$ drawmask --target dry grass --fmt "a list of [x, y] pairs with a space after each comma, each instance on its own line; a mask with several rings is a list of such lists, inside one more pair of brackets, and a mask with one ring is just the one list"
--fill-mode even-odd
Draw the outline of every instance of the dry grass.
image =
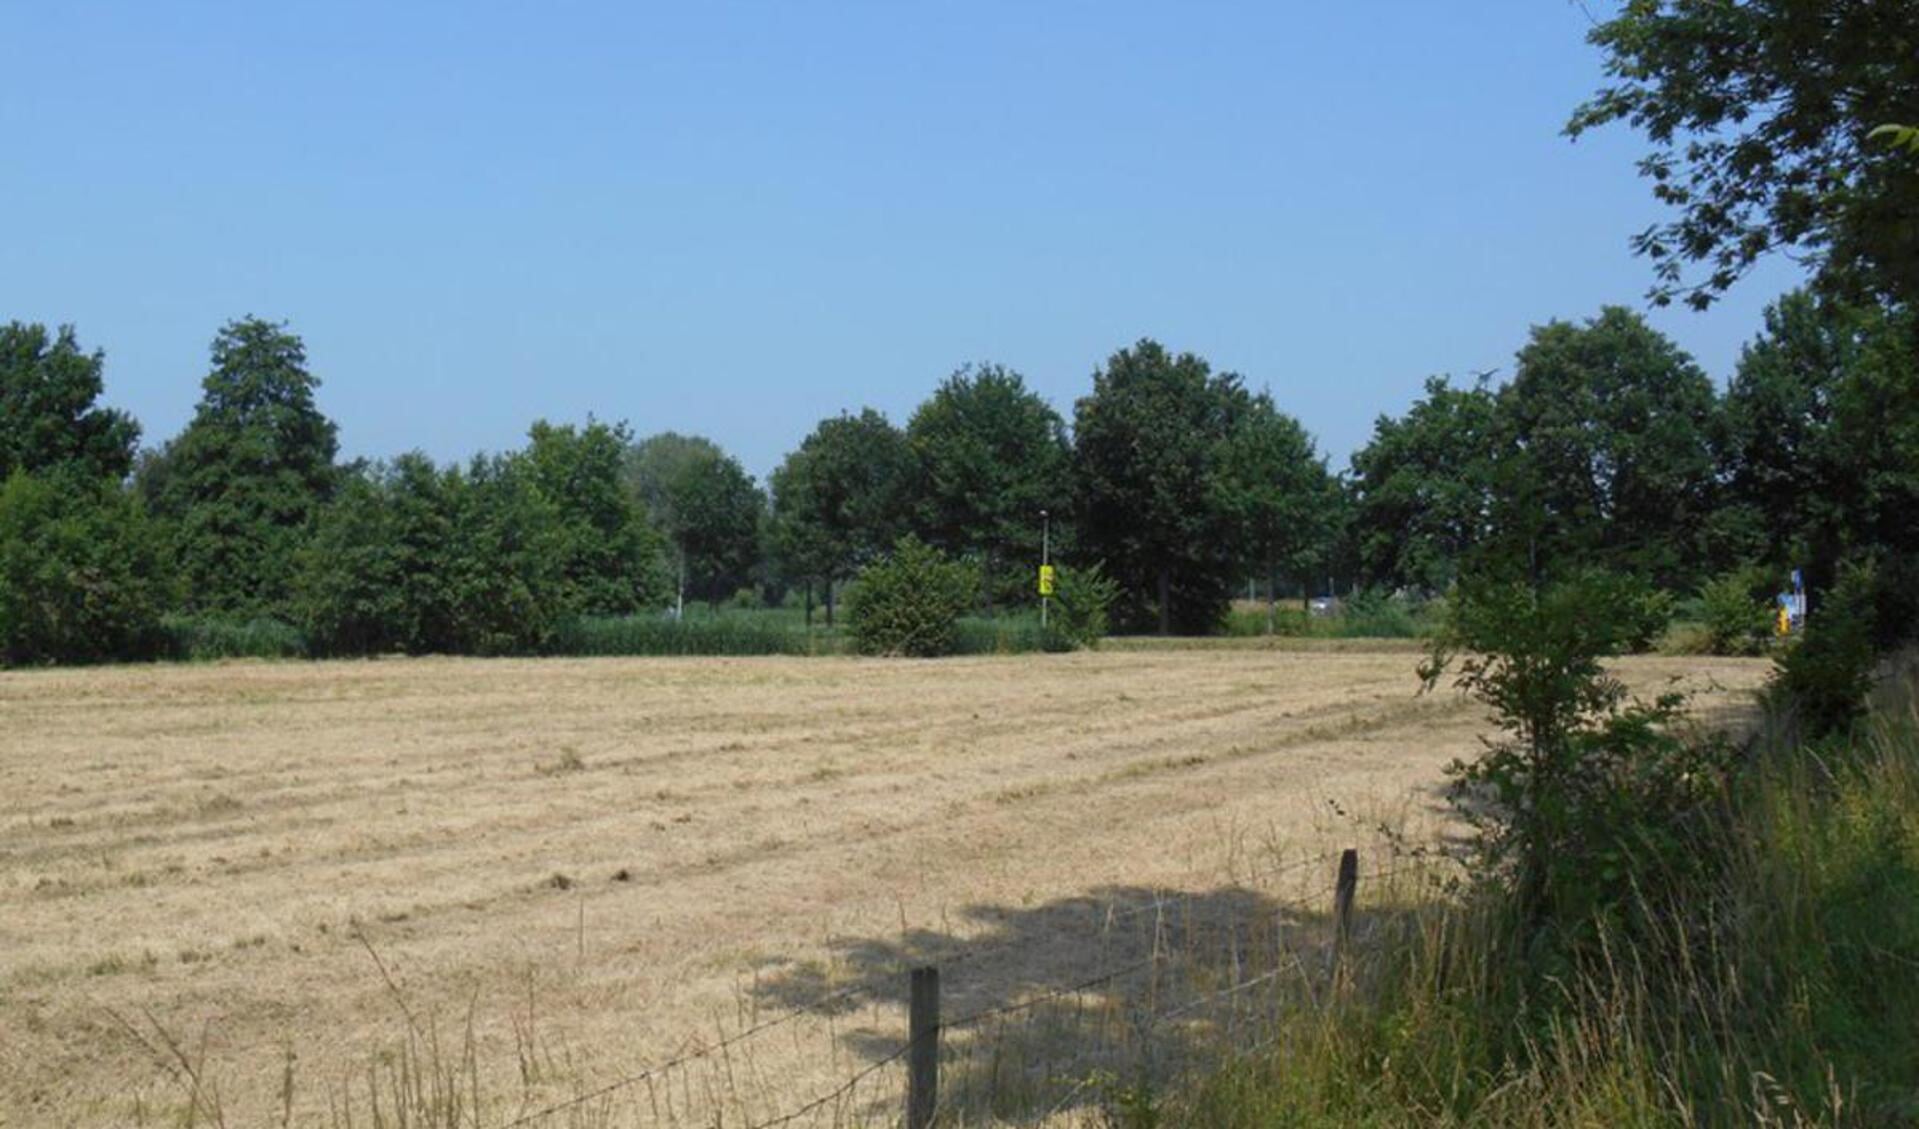
[[[985, 954], [948, 980], [954, 1009], [998, 1003], [1096, 972], [1115, 956], [1109, 908], [1177, 890], [1223, 913], [1248, 908], [1247, 871], [1361, 837], [1327, 801], [1431, 832], [1442, 765], [1475, 749], [1481, 721], [1453, 695], [1416, 696], [1410, 654], [1325, 651], [1174, 650], [913, 662], [808, 659], [417, 661], [152, 667], [0, 674], [0, 1124], [335, 1123], [382, 1086], [457, 1087], [464, 1117], [495, 1126], [531, 1100], [576, 1093], [850, 985], [866, 989], [714, 1059], [575, 1111], [574, 1124], [687, 1118], [731, 1102], [728, 1123], [789, 1108], [880, 1056], [900, 1032], [893, 966], [973, 945]], [[1642, 659], [1626, 668], [1648, 687], [1681, 674], [1737, 691], [1758, 684], [1764, 664], [1720, 659]], [[448, 1077], [422, 1076], [407, 1056], [443, 1041]]]

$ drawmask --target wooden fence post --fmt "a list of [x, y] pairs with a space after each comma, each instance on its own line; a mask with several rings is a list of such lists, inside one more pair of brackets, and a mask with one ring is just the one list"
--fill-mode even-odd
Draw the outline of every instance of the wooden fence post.
[[1356, 849], [1347, 848], [1342, 852], [1339, 863], [1336, 885], [1334, 911], [1336, 932], [1335, 937], [1335, 952], [1342, 952], [1350, 940], [1352, 929], [1352, 915], [1358, 877], [1358, 854]]
[[910, 978], [908, 1084], [906, 1129], [930, 1129], [936, 1109], [939, 1065], [940, 1010], [939, 975], [936, 966], [913, 968]]

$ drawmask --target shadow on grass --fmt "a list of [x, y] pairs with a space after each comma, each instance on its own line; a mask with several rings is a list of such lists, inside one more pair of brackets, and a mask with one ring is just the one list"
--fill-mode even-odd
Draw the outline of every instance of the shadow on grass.
[[[1177, 896], [1141, 887], [1111, 886], [1033, 906], [973, 905], [949, 929], [840, 940], [831, 962], [801, 966], [762, 979], [755, 991], [762, 1006], [835, 1016], [841, 1046], [862, 1062], [876, 1063], [900, 1051], [910, 968], [929, 964], [940, 969], [942, 1038], [940, 1104], [943, 1116], [967, 1124], [987, 1118], [1027, 1124], [1054, 1114], [1097, 1108], [1176, 1077], [1268, 1035], [1283, 1015], [1325, 998], [1332, 988], [1331, 864], [1327, 864], [1324, 905], [1303, 907], [1236, 885]], [[1356, 919], [1356, 949], [1381, 934], [1388, 913], [1362, 907]], [[869, 1098], [861, 1115], [882, 1119], [897, 1112], [898, 1094]]]

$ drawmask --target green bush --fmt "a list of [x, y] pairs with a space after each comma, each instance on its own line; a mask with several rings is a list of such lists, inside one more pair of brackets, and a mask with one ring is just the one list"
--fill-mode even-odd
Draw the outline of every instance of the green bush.
[[1046, 650], [1070, 650], [1096, 647], [1108, 632], [1110, 611], [1119, 595], [1118, 585], [1096, 564], [1083, 568], [1060, 567], [1056, 572], [1055, 591], [1051, 604], [1044, 645]]
[[1555, 953], [1578, 947], [1596, 922], [1612, 917], [1689, 874], [1698, 860], [1687, 837], [1716, 794], [1731, 756], [1722, 743], [1686, 740], [1676, 733], [1683, 697], [1669, 692], [1649, 703], [1634, 699], [1601, 660], [1630, 646], [1644, 626], [1645, 588], [1629, 579], [1594, 571], [1539, 591], [1517, 584], [1469, 587], [1455, 600], [1450, 623], [1422, 672], [1430, 686], [1459, 654], [1457, 685], [1490, 706], [1507, 739], [1491, 743], [1476, 760], [1451, 766], [1454, 805], [1475, 830], [1481, 872], [1504, 882], [1531, 938]]
[[211, 616], [168, 615], [161, 622], [166, 655], [171, 658], [195, 661], [236, 658], [301, 658], [311, 653], [306, 638], [297, 628], [282, 621], [269, 618], [234, 619]]
[[976, 602], [977, 573], [909, 535], [899, 541], [890, 556], [863, 569], [849, 601], [846, 624], [855, 648], [860, 654], [924, 657], [952, 654], [957, 647], [958, 623], [963, 613]]
[[1766, 651], [1773, 633], [1774, 615], [1767, 574], [1755, 566], [1748, 565], [1726, 572], [1706, 583], [1701, 590], [1697, 613], [1705, 632], [1705, 642], [1710, 653], [1722, 655], [1757, 655]]
[[1804, 736], [1815, 739], [1847, 732], [1864, 713], [1875, 661], [1875, 602], [1878, 572], [1872, 564], [1845, 568], [1828, 598], [1814, 609], [1800, 638], [1786, 647], [1775, 661], [1777, 672], [1769, 692], [1797, 721]]
[[138, 500], [115, 483], [82, 481], [66, 475], [36, 477], [18, 471], [0, 485], [0, 662], [19, 664], [151, 658], [160, 648], [159, 619], [165, 600], [163, 560], [155, 534]]

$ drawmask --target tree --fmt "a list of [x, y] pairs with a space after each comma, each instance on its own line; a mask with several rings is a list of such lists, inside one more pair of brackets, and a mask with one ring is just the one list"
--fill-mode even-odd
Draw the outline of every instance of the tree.
[[623, 473], [630, 436], [624, 425], [614, 427], [592, 420], [583, 428], [553, 425], [541, 420], [532, 426], [525, 461], [534, 483], [552, 504], [558, 521], [556, 549], [567, 609], [581, 614], [620, 615], [663, 603], [667, 588], [661, 569], [661, 542], [625, 485]]
[[670, 548], [682, 600], [687, 592], [714, 603], [749, 583], [760, 553], [760, 528], [766, 500], [740, 463], [707, 439], [664, 432], [634, 445], [627, 459], [627, 479], [636, 496], [644, 500], [648, 515]]
[[1219, 506], [1212, 482], [1224, 444], [1251, 401], [1234, 374], [1213, 375], [1206, 361], [1190, 353], [1174, 355], [1148, 338], [1115, 353], [1094, 377], [1094, 392], [1076, 402], [1074, 460], [1080, 554], [1101, 563], [1122, 589], [1117, 611], [1121, 626], [1135, 631], [1155, 624], [1160, 632], [1210, 632], [1224, 615], [1240, 558], [1231, 521]]
[[911, 509], [916, 466], [906, 439], [881, 413], [869, 408], [856, 415], [845, 414], [822, 421], [771, 477], [780, 558], [793, 575], [824, 586], [829, 626], [833, 622], [835, 582], [852, 577], [860, 568], [884, 554], [905, 530]]
[[1459, 562], [1486, 534], [1491, 509], [1493, 421], [1496, 398], [1483, 379], [1470, 388], [1453, 387], [1444, 377], [1428, 379], [1424, 394], [1401, 418], [1378, 417], [1371, 441], [1352, 457], [1354, 512], [1353, 543], [1364, 584], [1438, 592], [1448, 589], [1458, 575]]
[[1278, 410], [1267, 393], [1252, 396], [1244, 412], [1222, 444], [1213, 481], [1213, 502], [1233, 529], [1233, 539], [1244, 555], [1243, 563], [1268, 579], [1268, 631], [1275, 630], [1278, 584], [1283, 573], [1306, 582], [1325, 558], [1332, 533], [1332, 483], [1323, 458], [1316, 453], [1314, 441], [1296, 419]]
[[1022, 375], [995, 364], [963, 367], [944, 380], [908, 423], [906, 435], [918, 465], [919, 485], [914, 523], [924, 540], [947, 553], [976, 557], [980, 567], [985, 600], [1019, 600], [1031, 592], [1031, 575], [1041, 556], [1041, 510], [1063, 514], [1070, 497], [1070, 448], [1061, 417], [1040, 397], [1026, 388]]
[[19, 469], [33, 474], [70, 467], [87, 477], [120, 480], [128, 474], [139, 435], [138, 425], [127, 413], [95, 406], [103, 388], [103, 357], [100, 352], [82, 353], [71, 326], [64, 326], [51, 338], [44, 326], [10, 322], [0, 328], [0, 481]]
[[676, 501], [670, 537], [682, 561], [682, 574], [687, 591], [713, 605], [749, 582], [758, 559], [760, 525], [766, 499], [738, 461], [729, 456], [693, 459], [683, 467], [672, 485]]
[[1692, 588], [1704, 566], [1703, 531], [1711, 509], [1714, 466], [1709, 434], [1716, 401], [1711, 383], [1689, 357], [1630, 310], [1612, 306], [1582, 326], [1556, 321], [1534, 329], [1528, 344], [1519, 351], [1516, 378], [1501, 393], [1495, 415], [1497, 530], [1507, 560], [1536, 574], [1592, 565], [1630, 573], [1669, 589]]
[[78, 471], [32, 476], [17, 468], [0, 486], [0, 661], [10, 664], [152, 658], [160, 646], [159, 620], [166, 603], [166, 564], [159, 541], [138, 499], [118, 484]]
[[203, 396], [190, 423], [161, 456], [165, 469], [158, 507], [177, 524], [177, 552], [189, 609], [240, 614], [280, 614], [286, 610], [295, 555], [313, 514], [331, 495], [335, 482], [336, 426], [317, 409], [313, 394], [320, 382], [307, 371], [303, 342], [282, 326], [248, 316], [223, 327], [212, 344], [212, 369], [203, 382]]
[[346, 473], [334, 500], [319, 513], [312, 536], [300, 551], [294, 605], [310, 646], [320, 654], [369, 654], [398, 649], [414, 654], [457, 650], [460, 638], [449, 581], [453, 573], [455, 471], [440, 472], [425, 455], [416, 452], [403, 455], [387, 466], [356, 467]]
[[568, 575], [568, 566], [582, 563], [574, 551], [579, 528], [562, 517], [561, 508], [540, 486], [539, 474], [526, 453], [475, 456], [463, 471], [446, 478], [452, 529], [444, 577], [450, 630], [448, 651], [472, 654], [536, 653], [548, 647], [560, 625], [579, 610], [582, 578]]
[[[1571, 136], [1618, 121], [1644, 133], [1653, 149], [1639, 164], [1657, 199], [1678, 214], [1635, 237], [1633, 247], [1656, 265], [1655, 302], [1680, 298], [1702, 309], [1734, 283], [1758, 258], [1777, 248], [1797, 248], [1812, 256], [1823, 284], [1847, 295], [1871, 295], [1913, 306], [1919, 296], [1919, 162], [1899, 159], [1873, 131], [1906, 118], [1919, 103], [1919, 0], [1832, 3], [1821, 0], [1633, 0], [1614, 18], [1595, 26], [1588, 39], [1607, 53], [1606, 71], [1614, 81], [1575, 111], [1566, 129]], [[1704, 264], [1704, 277], [1687, 279], [1690, 264]]]

